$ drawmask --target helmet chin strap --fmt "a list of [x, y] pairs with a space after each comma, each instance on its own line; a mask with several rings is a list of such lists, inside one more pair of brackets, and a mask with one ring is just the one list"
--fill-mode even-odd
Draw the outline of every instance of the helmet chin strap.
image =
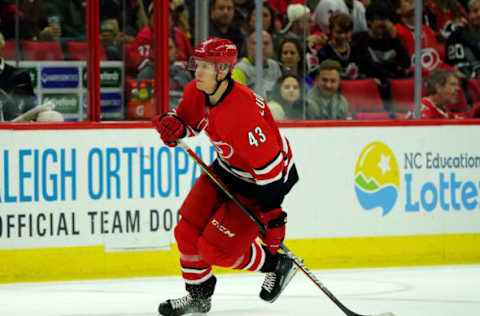
[[231, 74], [229, 72], [225, 78], [221, 80], [218, 79], [219, 74], [217, 73], [216, 77], [216, 81], [217, 83], [215, 88], [213, 92], [211, 93], [207, 93], [207, 95], [212, 96], [216, 93], [219, 88], [221, 83], [224, 81], [229, 79]]

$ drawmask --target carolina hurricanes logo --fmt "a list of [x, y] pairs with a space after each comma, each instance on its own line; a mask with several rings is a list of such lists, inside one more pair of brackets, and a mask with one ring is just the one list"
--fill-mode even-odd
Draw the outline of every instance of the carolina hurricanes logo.
[[233, 147], [227, 143], [219, 141], [220, 142], [216, 142], [212, 141], [213, 145], [216, 149], [217, 152], [222, 158], [227, 159], [231, 157], [233, 155], [234, 151]]
[[[441, 60], [439, 54], [434, 48], [425, 48], [421, 50], [421, 61], [422, 67], [432, 71], [434, 69], [440, 64]], [[412, 65], [414, 65], [415, 61], [415, 55], [412, 55]]]

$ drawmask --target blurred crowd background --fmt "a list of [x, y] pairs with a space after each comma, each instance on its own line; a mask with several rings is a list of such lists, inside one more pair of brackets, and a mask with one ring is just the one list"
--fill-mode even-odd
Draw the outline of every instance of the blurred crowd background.
[[[421, 118], [428, 119], [460, 119], [480, 117], [480, 0], [424, 0], [422, 8], [421, 43], [422, 98], [420, 116], [414, 114], [414, 52], [415, 0], [274, 0], [262, 1], [263, 31], [260, 37], [255, 31], [256, 9], [254, 0], [170, 0], [169, 34], [154, 29], [153, 17], [154, 7], [151, 0], [99, 0], [100, 14], [102, 120], [137, 120], [148, 119], [157, 113], [152, 99], [155, 87], [153, 42], [156, 36], [168, 36], [170, 66], [170, 108], [175, 109], [182, 97], [184, 86], [194, 78], [186, 66], [196, 44], [202, 40], [194, 30], [206, 25], [207, 32], [203, 36], [215, 36], [230, 39], [239, 49], [239, 59], [232, 73], [233, 79], [250, 87], [265, 98], [276, 120], [381, 120]], [[88, 57], [88, 45], [86, 41], [85, 0], [0, 0], [0, 120], [8, 121], [47, 101], [56, 102], [55, 114], [45, 120], [81, 121], [86, 119], [85, 64]], [[263, 60], [256, 61], [256, 43], [262, 37]], [[261, 85], [257, 84], [256, 63], [261, 63]], [[200, 13], [199, 2], [208, 7], [204, 19]]]

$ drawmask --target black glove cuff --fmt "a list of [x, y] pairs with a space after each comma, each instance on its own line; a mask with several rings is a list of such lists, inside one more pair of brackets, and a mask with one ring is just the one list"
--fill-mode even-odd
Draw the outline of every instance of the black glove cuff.
[[267, 227], [270, 228], [277, 228], [281, 227], [285, 225], [287, 221], [287, 213], [283, 211], [282, 211], [278, 217], [269, 221]]

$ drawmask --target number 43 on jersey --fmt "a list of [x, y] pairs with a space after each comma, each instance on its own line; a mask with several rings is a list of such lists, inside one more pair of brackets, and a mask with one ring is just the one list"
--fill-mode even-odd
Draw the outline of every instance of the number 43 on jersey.
[[259, 126], [258, 126], [253, 130], [255, 131], [250, 131], [248, 134], [250, 147], [251, 146], [259, 147], [259, 142], [263, 143], [266, 141], [266, 137]]

